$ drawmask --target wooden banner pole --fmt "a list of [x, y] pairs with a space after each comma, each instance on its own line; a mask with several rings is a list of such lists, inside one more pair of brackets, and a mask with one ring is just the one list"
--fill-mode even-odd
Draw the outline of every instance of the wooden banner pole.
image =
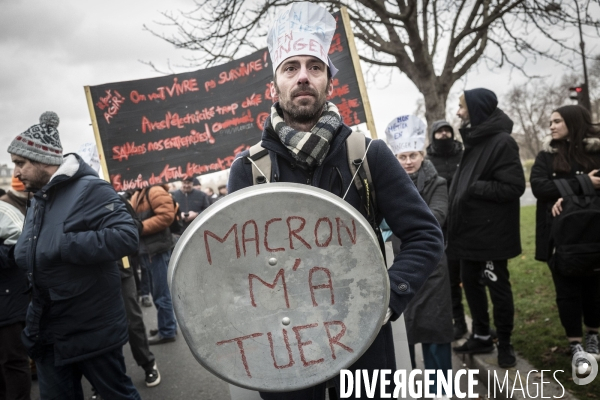
[[349, 15], [346, 7], [341, 7], [340, 10], [346, 35], [351, 58], [353, 63], [361, 97], [362, 99], [363, 105], [365, 112], [367, 128], [370, 131], [372, 138], [377, 139], [377, 134], [371, 108], [360, 62], [354, 39], [354, 36], [351, 27]]

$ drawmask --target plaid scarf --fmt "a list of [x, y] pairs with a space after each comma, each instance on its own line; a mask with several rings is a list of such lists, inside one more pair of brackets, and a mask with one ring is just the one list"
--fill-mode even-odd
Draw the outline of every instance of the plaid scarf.
[[280, 108], [278, 103], [273, 104], [271, 108], [271, 123], [274, 129], [281, 141], [288, 149], [301, 168], [308, 169], [321, 165], [329, 150], [331, 141], [335, 132], [342, 123], [340, 114], [336, 106], [330, 102], [326, 102], [325, 109], [316, 125], [312, 128], [310, 132], [305, 132], [296, 130], [287, 125], [280, 114]]

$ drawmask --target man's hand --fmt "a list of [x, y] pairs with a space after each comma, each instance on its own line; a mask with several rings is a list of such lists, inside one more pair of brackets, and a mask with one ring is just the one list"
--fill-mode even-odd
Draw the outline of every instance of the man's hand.
[[[190, 222], [194, 220], [199, 214], [199, 213], [193, 211], [189, 211], [188, 213], [182, 213], [182, 219], [186, 222]], [[187, 216], [185, 215], [187, 214]]]

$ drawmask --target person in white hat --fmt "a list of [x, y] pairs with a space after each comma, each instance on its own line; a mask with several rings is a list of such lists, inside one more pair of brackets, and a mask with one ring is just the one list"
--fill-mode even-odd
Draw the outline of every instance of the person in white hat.
[[[437, 371], [430, 388], [430, 393], [438, 393], [438, 374], [444, 375], [444, 380], [449, 378], [447, 371], [452, 369], [452, 357], [451, 344], [453, 336], [452, 312], [449, 275], [446, 258], [442, 257], [439, 264], [404, 312], [405, 321], [412, 366], [416, 368], [414, 345], [421, 343], [424, 369]], [[386, 128], [386, 138], [392, 149], [396, 149], [396, 156], [400, 164], [409, 176], [441, 226], [443, 226], [448, 213], [448, 193], [446, 180], [438, 174], [432, 162], [425, 158], [425, 148], [426, 126], [417, 116], [405, 115], [394, 119]], [[401, 242], [396, 236], [392, 236], [392, 245], [395, 256], [401, 252]], [[440, 391], [446, 398], [453, 393], [445, 393], [444, 388], [440, 387]]]
[[[261, 145], [267, 150], [272, 161], [271, 175], [264, 178], [270, 182], [289, 182], [306, 184], [321, 188], [341, 197], [348, 188], [345, 200], [366, 215], [348, 163], [346, 140], [353, 131], [343, 122], [336, 105], [326, 100], [333, 90], [332, 78], [338, 72], [327, 55], [336, 26], [335, 19], [322, 7], [312, 2], [291, 3], [278, 17], [268, 35], [268, 43], [274, 75], [271, 93], [275, 101], [271, 109], [271, 115], [265, 122]], [[391, 325], [389, 321], [397, 319], [434, 269], [443, 253], [443, 238], [439, 225], [409, 178], [384, 142], [365, 138], [366, 153], [374, 188], [377, 193], [378, 223], [384, 216], [394, 234], [403, 241], [403, 250], [389, 270], [391, 292], [388, 313], [377, 337], [365, 353], [348, 369], [368, 371], [370, 377], [374, 370], [387, 369], [394, 371], [396, 367]], [[254, 184], [252, 176], [252, 163], [238, 160], [232, 165], [228, 185], [230, 193]], [[310, 388], [286, 393], [259, 393], [263, 399], [299, 400], [325, 399], [326, 382]], [[332, 381], [340, 394], [340, 376]], [[237, 160], [249, 158], [249, 150], [240, 154]], [[375, 392], [377, 399], [381, 394], [378, 380]], [[389, 395], [393, 389], [392, 385], [387, 388]], [[361, 393], [365, 393], [364, 383]]]

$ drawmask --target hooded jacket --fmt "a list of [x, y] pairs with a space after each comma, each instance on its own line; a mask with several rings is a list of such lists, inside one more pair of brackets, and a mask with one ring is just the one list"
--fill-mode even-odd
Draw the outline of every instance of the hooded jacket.
[[513, 122], [504, 112], [495, 106], [497, 103], [495, 95], [486, 89], [465, 90], [465, 97], [472, 126], [459, 129], [465, 146], [463, 155], [450, 189], [450, 200], [448, 226], [448, 258], [478, 261], [500, 260], [514, 257], [521, 253], [520, 230], [520, 196], [525, 192], [525, 183], [524, 172], [520, 161], [518, 145], [511, 136]]
[[[432, 162], [439, 176], [446, 180], [448, 189], [451, 187], [452, 180], [460, 162], [463, 152], [463, 144], [454, 138], [454, 130], [450, 124], [444, 120], [439, 120], [432, 124], [429, 134], [430, 143], [426, 150], [428, 159]], [[453, 138], [443, 140], [444, 142], [448, 142], [448, 148], [444, 149], [436, 144], [442, 141], [440, 140], [436, 140], [434, 134], [436, 131], [445, 126], [449, 126], [453, 133]]]
[[55, 365], [62, 365], [87, 359], [122, 346], [127, 340], [127, 321], [121, 294], [121, 282], [116, 260], [134, 252], [138, 245], [138, 232], [123, 203], [109, 183], [99, 178], [95, 171], [75, 154], [67, 154], [63, 163], [47, 184], [34, 195], [26, 216], [24, 229], [14, 249], [15, 262], [21, 267], [27, 269], [32, 291], [32, 300], [28, 309], [23, 339], [31, 357], [35, 359], [40, 356], [44, 345], [54, 345]]
[[[553, 146], [553, 139], [549, 136], [544, 140], [542, 150], [537, 156], [531, 171], [530, 181], [533, 194], [537, 198], [536, 215], [536, 246], [535, 259], [541, 261], [549, 261], [551, 250], [549, 244], [553, 218], [551, 211], [552, 207], [561, 196], [554, 179], [566, 179], [576, 195], [583, 192], [575, 176], [579, 174], [587, 174], [592, 170], [587, 170], [573, 160], [570, 172], [553, 172], [553, 162], [557, 151]], [[595, 168], [600, 168], [600, 138], [585, 138], [584, 143], [584, 151], [593, 157], [595, 161]], [[600, 196], [600, 190], [596, 190], [597, 195]]]

